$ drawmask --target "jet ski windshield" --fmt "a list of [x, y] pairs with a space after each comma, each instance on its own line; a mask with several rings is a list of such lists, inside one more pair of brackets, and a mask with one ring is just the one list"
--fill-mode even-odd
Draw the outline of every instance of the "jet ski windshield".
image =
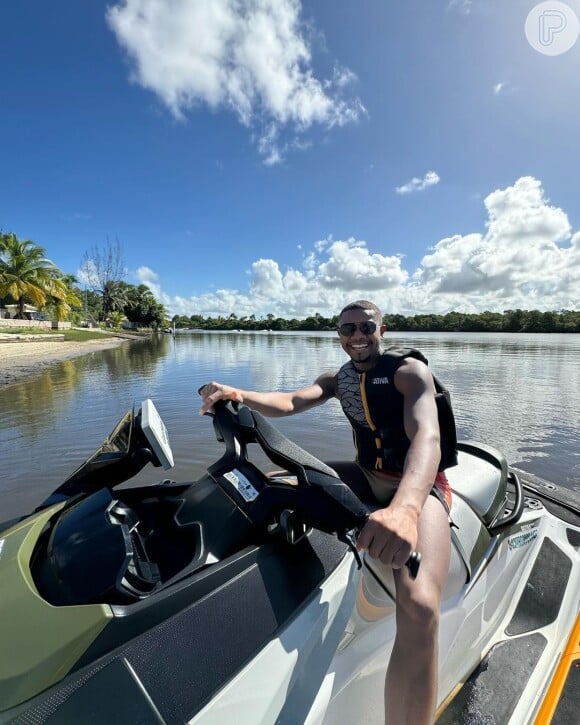
[[167, 469], [173, 467], [173, 458], [166, 428], [152, 401], [147, 398], [136, 415], [134, 407], [124, 415], [98, 449], [81, 464], [43, 503], [38, 510], [83, 493], [88, 493], [104, 488], [111, 488], [132, 478], [148, 463]]

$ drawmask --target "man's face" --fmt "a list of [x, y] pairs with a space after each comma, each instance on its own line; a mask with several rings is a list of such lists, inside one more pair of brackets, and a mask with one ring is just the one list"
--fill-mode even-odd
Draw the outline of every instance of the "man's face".
[[[381, 352], [381, 337], [386, 328], [374, 315], [373, 310], [352, 309], [343, 313], [339, 319], [339, 336], [342, 347], [352, 360], [357, 368], [361, 370], [368, 369], [373, 366]], [[374, 323], [375, 330], [371, 331]]]

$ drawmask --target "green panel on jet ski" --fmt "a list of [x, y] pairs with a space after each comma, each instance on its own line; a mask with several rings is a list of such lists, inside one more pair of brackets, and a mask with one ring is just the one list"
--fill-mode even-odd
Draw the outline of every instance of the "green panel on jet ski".
[[5, 608], [15, 615], [0, 620], [0, 709], [4, 710], [23, 702], [62, 678], [66, 674], [112, 618], [110, 607], [99, 604], [80, 606], [55, 607], [43, 600], [38, 594], [30, 573], [30, 560], [35, 544], [48, 521], [64, 504], [58, 504], [4, 531], [0, 540], [0, 588]]

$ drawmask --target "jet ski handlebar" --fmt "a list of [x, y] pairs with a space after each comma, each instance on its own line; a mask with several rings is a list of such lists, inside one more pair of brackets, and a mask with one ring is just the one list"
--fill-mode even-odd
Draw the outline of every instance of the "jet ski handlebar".
[[[231, 488], [232, 473], [250, 482], [251, 491], [246, 488], [245, 495], [236, 497], [248, 518], [258, 525], [267, 526], [274, 518], [284, 531], [290, 543], [295, 543], [312, 527], [336, 535], [348, 544], [360, 565], [360, 560], [356, 546], [356, 538], [366, 523], [371, 511], [338, 476], [334, 470], [287, 438], [262, 414], [244, 405], [229, 401], [219, 401], [213, 408], [213, 423], [217, 439], [225, 444], [226, 450], [221, 459], [207, 470], [224, 487]], [[255, 442], [272, 462], [284, 469], [282, 475], [264, 475], [248, 461], [247, 446]], [[412, 579], [416, 577], [419, 570], [421, 555], [413, 551], [406, 564]]]

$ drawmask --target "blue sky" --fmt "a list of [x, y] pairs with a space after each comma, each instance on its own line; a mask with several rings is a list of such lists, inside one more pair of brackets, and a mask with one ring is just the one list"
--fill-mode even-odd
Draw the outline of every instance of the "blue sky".
[[[171, 313], [303, 316], [316, 312], [332, 314], [353, 298], [372, 298], [389, 311], [406, 313], [491, 310], [580, 308], [580, 146], [577, 127], [580, 116], [580, 39], [564, 54], [549, 56], [534, 50], [523, 31], [527, 15], [537, 3], [520, 0], [359, 0], [110, 0], [24, 0], [0, 5], [0, 66], [2, 177], [0, 188], [0, 228], [39, 243], [62, 270], [78, 274], [86, 251], [119, 238], [130, 283], [147, 282]], [[580, 18], [580, 0], [569, 0], [565, 8]]]

